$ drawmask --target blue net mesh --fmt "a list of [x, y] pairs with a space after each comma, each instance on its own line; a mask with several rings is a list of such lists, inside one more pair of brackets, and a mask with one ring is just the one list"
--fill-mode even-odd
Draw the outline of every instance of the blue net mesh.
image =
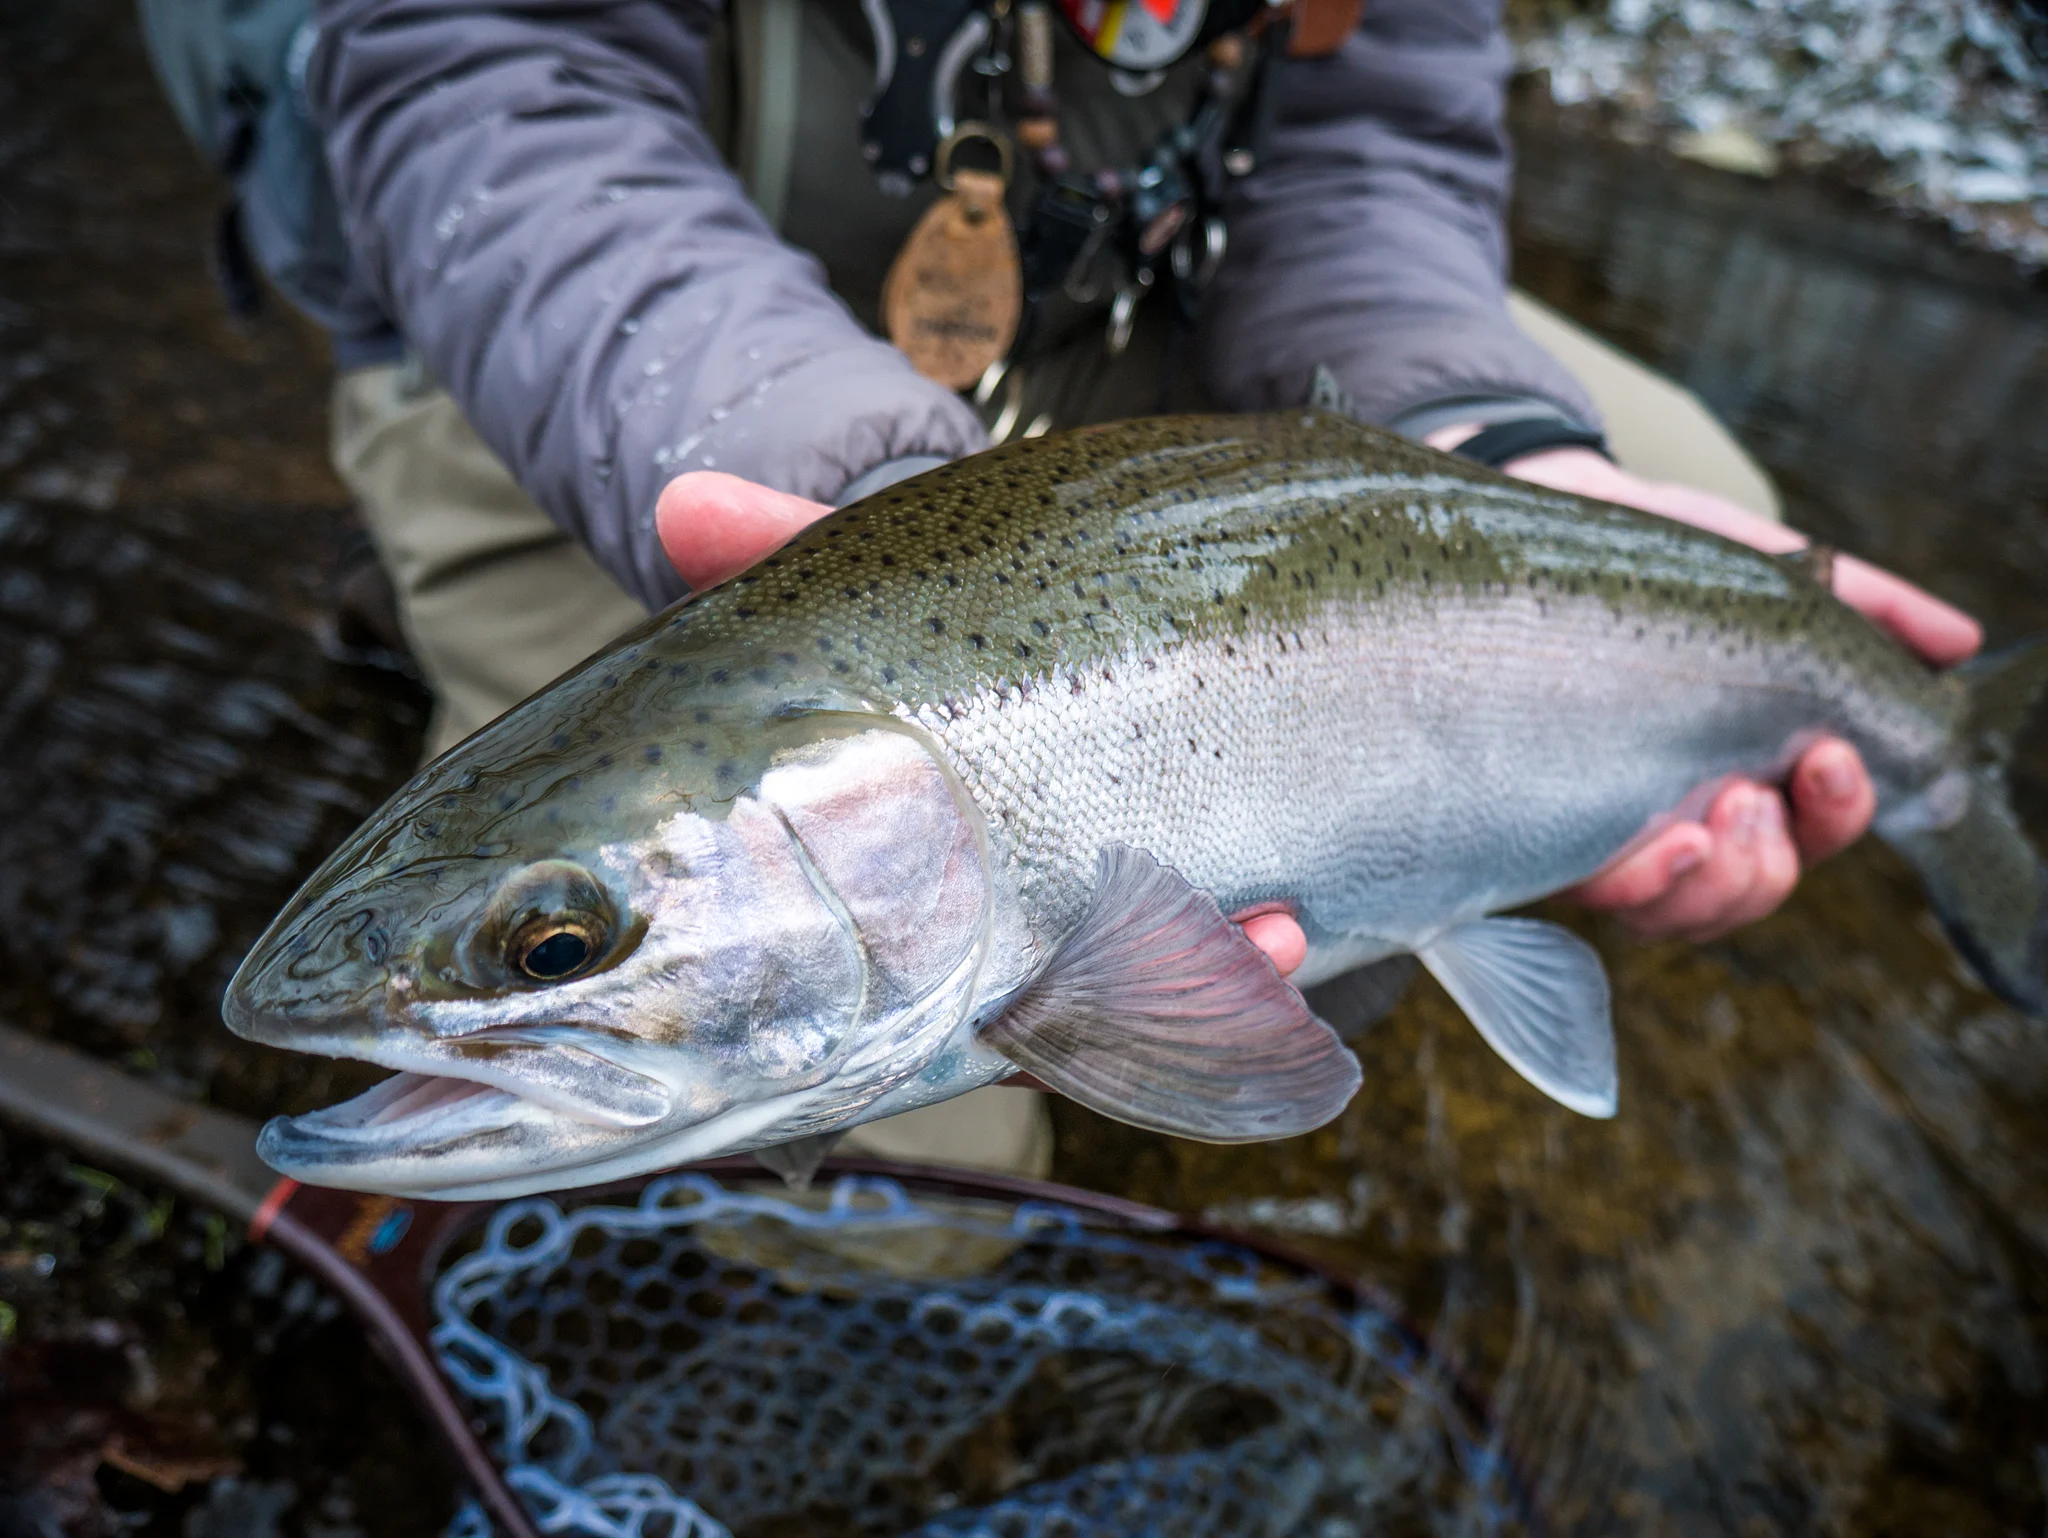
[[[545, 1532], [612, 1538], [761, 1538], [784, 1533], [980, 1538], [1091, 1538], [1098, 1535], [1488, 1533], [1518, 1528], [1501, 1461], [1431, 1357], [1385, 1314], [1337, 1305], [1327, 1285], [1238, 1247], [1116, 1227], [1064, 1206], [913, 1197], [892, 1181], [850, 1176], [804, 1197], [684, 1174], [652, 1183], [634, 1206], [563, 1206], [541, 1197], [501, 1207], [474, 1249], [443, 1272], [434, 1290], [434, 1342], [447, 1373], [486, 1421], [501, 1465]], [[487, 1538], [489, 1521], [473, 1504], [456, 1519], [453, 1538]]]

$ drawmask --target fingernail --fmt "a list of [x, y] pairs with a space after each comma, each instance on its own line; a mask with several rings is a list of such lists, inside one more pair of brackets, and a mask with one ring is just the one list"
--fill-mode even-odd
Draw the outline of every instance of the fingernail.
[[1761, 837], [1782, 833], [1785, 825], [1783, 803], [1777, 794], [1767, 791], [1760, 791], [1755, 794], [1755, 806], [1752, 825], [1754, 832]]
[[1743, 794], [1735, 810], [1733, 831], [1736, 841], [1745, 847], [1754, 844], [1758, 837], [1769, 829], [1776, 816], [1777, 806], [1776, 798], [1767, 791], [1752, 790]]
[[1747, 791], [1738, 794], [1729, 819], [1728, 835], [1737, 845], [1746, 845], [1754, 841], [1759, 813], [1755, 791]]
[[1830, 753], [1823, 758], [1815, 777], [1824, 796], [1833, 801], [1846, 801], [1853, 798], [1857, 789], [1858, 777], [1853, 766], [1840, 753]]

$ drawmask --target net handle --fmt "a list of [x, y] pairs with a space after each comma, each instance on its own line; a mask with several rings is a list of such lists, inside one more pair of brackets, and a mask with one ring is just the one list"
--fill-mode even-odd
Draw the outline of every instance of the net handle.
[[255, 1154], [255, 1125], [242, 1117], [182, 1100], [75, 1050], [0, 1023], [0, 1115], [15, 1124], [218, 1210], [247, 1226], [256, 1216], [277, 1177]]

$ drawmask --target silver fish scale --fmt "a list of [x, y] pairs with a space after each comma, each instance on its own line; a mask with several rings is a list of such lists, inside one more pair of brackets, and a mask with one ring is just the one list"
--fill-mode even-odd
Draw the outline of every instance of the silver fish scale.
[[[1057, 943], [1080, 919], [1104, 845], [1140, 847], [1215, 894], [1227, 912], [1278, 899], [1296, 900], [1319, 951], [1309, 970], [1406, 946], [1448, 923], [1532, 900], [1586, 877], [1652, 817], [1675, 807], [1688, 792], [1733, 772], [1770, 772], [1824, 712], [1793, 651], [1764, 645], [1707, 663], [1683, 650], [1685, 624], [1616, 610], [1603, 600], [1409, 593], [1326, 605], [1317, 628], [1198, 639], [915, 712], [941, 743], [986, 817], [1000, 872], [1039, 949]], [[1874, 706], [1864, 728], [1914, 736], [1914, 721], [1886, 722]], [[1380, 947], [1340, 944], [1341, 937], [1376, 937]]]

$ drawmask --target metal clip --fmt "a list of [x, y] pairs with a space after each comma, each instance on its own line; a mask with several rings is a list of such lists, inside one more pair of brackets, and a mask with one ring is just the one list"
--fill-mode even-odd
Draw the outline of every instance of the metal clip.
[[[1007, 387], [1004, 404], [988, 431], [991, 444], [997, 446], [1007, 441], [1016, 428], [1022, 412], [1023, 400], [1024, 372], [1020, 367], [1007, 370]], [[985, 400], [978, 400], [978, 404], [986, 405]], [[989, 382], [986, 374], [983, 383]], [[990, 395], [995, 389], [991, 386]]]
[[1227, 228], [1221, 217], [1211, 214], [1202, 223], [1203, 250], [1199, 260], [1194, 256], [1193, 225], [1180, 230], [1171, 250], [1171, 265], [1176, 279], [1199, 290], [1206, 287], [1214, 276], [1227, 249]]
[[957, 148], [964, 142], [979, 140], [994, 146], [999, 156], [998, 177], [1006, 188], [1011, 183], [1014, 161], [1014, 153], [1010, 139], [999, 130], [984, 122], [965, 121], [952, 128], [938, 144], [933, 165], [934, 180], [942, 190], [950, 192], [954, 187], [952, 161]]
[[1150, 267], [1138, 269], [1131, 282], [1119, 288], [1112, 302], [1106, 338], [1106, 348], [1111, 357], [1120, 356], [1126, 349], [1131, 338], [1138, 303], [1155, 279]]
[[1095, 271], [1113, 228], [1109, 210], [1097, 204], [1092, 215], [1097, 227], [1086, 239], [1061, 285], [1067, 298], [1079, 305], [1091, 305], [1099, 298], [1102, 286]]

